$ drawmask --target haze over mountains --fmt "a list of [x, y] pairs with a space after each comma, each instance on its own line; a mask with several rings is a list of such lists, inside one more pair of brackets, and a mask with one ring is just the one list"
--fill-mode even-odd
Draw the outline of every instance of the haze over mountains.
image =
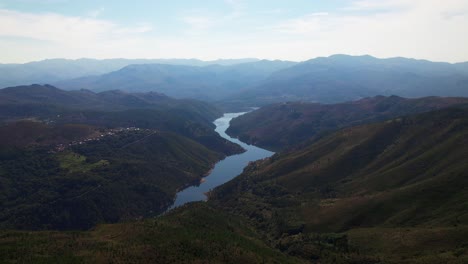
[[274, 72], [288, 67], [295, 64], [294, 62], [282, 61], [265, 61], [267, 60], [230, 65], [226, 66], [220, 65], [199, 66], [154, 64], [136, 65], [127, 66], [117, 71], [99, 76], [87, 77], [66, 81], [58, 82], [57, 86], [66, 89], [79, 89], [83, 88], [95, 91], [100, 91], [109, 90], [109, 87], [126, 91], [139, 92], [155, 91], [163, 93], [176, 98], [193, 98], [213, 101], [227, 98], [233, 94], [256, 84], [260, 82]]
[[52, 60], [21, 65], [1, 65], [0, 69], [3, 87], [16, 83], [21, 84], [32, 82], [54, 84], [61, 89], [86, 89], [94, 91], [119, 90], [134, 92], [142, 92], [153, 91], [177, 98], [192, 98], [222, 102], [226, 105], [243, 106], [259, 106], [271, 103], [297, 100], [327, 103], [341, 102], [379, 95], [396, 95], [406, 97], [437, 96], [468, 96], [468, 63], [458, 63], [454, 64], [402, 58], [380, 59], [369, 56], [334, 55], [329, 57], [322, 57], [299, 63], [284, 61], [273, 61], [249, 59], [235, 60], [222, 60], [207, 62], [196, 60], [80, 60], [75, 61], [61, 60]]
[[159, 63], [173, 65], [180, 65], [203, 66], [216, 64], [219, 65], [228, 65], [240, 63], [257, 61], [257, 59], [233, 59], [209, 61], [203, 61], [196, 59], [107, 59], [103, 60], [91, 59], [80, 59], [76, 60], [62, 59], [49, 59], [47, 60], [39, 61], [21, 64], [0, 64], [0, 88], [11, 86], [23, 85], [36, 83], [49, 84], [63, 80], [92, 75], [99, 75], [115, 71], [132, 64], [152, 64]]
[[231, 99], [231, 101], [249, 101], [253, 103], [262, 105], [275, 102], [294, 101], [309, 101], [327, 103], [342, 102], [377, 95], [395, 95], [407, 97], [417, 97], [433, 95], [438, 96], [468, 96], [468, 73], [466, 63], [453, 64], [432, 62], [402, 58], [380, 59], [369, 56], [358, 56], [336, 55], [328, 57], [313, 59], [274, 73], [259, 85]]

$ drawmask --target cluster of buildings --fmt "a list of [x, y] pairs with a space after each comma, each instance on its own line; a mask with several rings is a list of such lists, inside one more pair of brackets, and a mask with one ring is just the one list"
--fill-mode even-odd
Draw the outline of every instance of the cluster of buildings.
[[72, 146], [85, 144], [86, 143], [94, 141], [98, 141], [105, 137], [110, 136], [116, 135], [116, 134], [129, 132], [140, 131], [153, 131], [149, 129], [143, 129], [135, 127], [128, 127], [126, 128], [118, 128], [108, 129], [105, 131], [97, 132], [93, 134], [87, 138], [77, 141], [73, 141], [69, 143], [56, 145], [54, 149], [50, 152], [60, 152]]

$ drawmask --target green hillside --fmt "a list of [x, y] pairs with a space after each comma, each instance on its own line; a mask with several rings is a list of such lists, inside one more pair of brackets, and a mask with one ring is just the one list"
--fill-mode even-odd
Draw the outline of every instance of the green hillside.
[[172, 203], [175, 193], [184, 186], [197, 183], [224, 154], [211, 150], [192, 140], [173, 133], [148, 130], [140, 130], [119, 133], [81, 144], [76, 144], [56, 152], [49, 146], [40, 145], [23, 148], [3, 145], [0, 151], [0, 180], [2, 184], [0, 190], [0, 203], [3, 209], [0, 213], [0, 225], [2, 229], [87, 229], [99, 223], [116, 222], [154, 215], [162, 212]]
[[162, 94], [154, 92], [140, 93], [130, 93], [114, 90], [98, 93], [86, 90], [65, 91], [50, 85], [36, 85], [11, 87], [0, 90], [0, 121], [22, 118], [32, 118], [55, 120], [59, 117], [63, 119], [80, 117], [81, 112], [87, 112], [112, 113], [135, 109], [160, 111], [161, 112], [169, 112], [182, 118], [187, 118], [194, 122], [199, 122], [204, 124], [210, 126], [213, 120], [222, 115], [221, 110], [207, 103], [195, 100], [186, 99], [182, 100], [173, 99]]
[[239, 146], [220, 137], [213, 129], [213, 121], [221, 114], [217, 108], [202, 102], [190, 100], [176, 100], [156, 93], [134, 94], [112, 91], [97, 94], [87, 91], [64, 91], [51, 86], [31, 85], [0, 90], [0, 143], [0, 207], [0, 229], [57, 229], [61, 230], [76, 229], [88, 229], [100, 223], [112, 223], [157, 215], [171, 205], [177, 191], [189, 185], [198, 184], [215, 163], [228, 155], [240, 153], [244, 150]]
[[[314, 248], [316, 234], [338, 233], [346, 235], [346, 247], [337, 251], [346, 253], [352, 244], [356, 249], [369, 248], [364, 254], [395, 261], [400, 257], [414, 258], [424, 263], [447, 263], [451, 260], [464, 261], [453, 255], [463, 255], [466, 262], [468, 240], [458, 232], [466, 233], [468, 222], [468, 178], [466, 173], [468, 169], [468, 110], [461, 108], [453, 108], [414, 116], [398, 118], [384, 122], [342, 129], [313, 143], [285, 153], [278, 154], [267, 160], [257, 162], [248, 167], [242, 175], [211, 192], [211, 201], [224, 210], [246, 217], [276, 246], [288, 252], [304, 254], [309, 246]], [[406, 233], [402, 244], [392, 245], [384, 239], [397, 236], [403, 229]], [[402, 247], [406, 243], [411, 244], [415, 250], [398, 254], [397, 258], [390, 257], [398, 247]], [[430, 237], [437, 237], [445, 243], [429, 243]], [[373, 244], [370, 240], [381, 241]], [[428, 237], [418, 237], [418, 233]], [[442, 262], [435, 262], [439, 257]]]
[[468, 98], [431, 97], [408, 99], [396, 96], [377, 96], [359, 100], [336, 104], [322, 104], [299, 102], [283, 103], [266, 106], [237, 118], [232, 121], [227, 133], [232, 136], [238, 137], [245, 142], [273, 150], [279, 150], [290, 147], [308, 140], [314, 141], [327, 134], [341, 128], [385, 120], [405, 115], [419, 113], [439, 109], [458, 104], [468, 104]]
[[0, 231], [0, 263], [304, 263], [301, 260], [289, 257], [282, 253], [267, 246], [260, 238], [256, 232], [244, 224], [241, 219], [213, 209], [202, 203], [197, 203], [174, 211], [164, 217], [111, 225], [100, 225], [91, 231], [81, 232], [67, 232], [45, 231], [36, 232]]

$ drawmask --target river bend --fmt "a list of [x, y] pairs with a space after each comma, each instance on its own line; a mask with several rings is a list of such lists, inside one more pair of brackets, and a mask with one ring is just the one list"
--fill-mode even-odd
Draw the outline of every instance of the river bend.
[[229, 126], [232, 119], [241, 115], [245, 114], [245, 112], [241, 113], [227, 113], [213, 122], [216, 126], [215, 131], [222, 137], [243, 147], [246, 151], [240, 154], [229, 156], [217, 163], [209, 175], [205, 177], [201, 184], [198, 186], [191, 186], [177, 193], [175, 201], [169, 210], [189, 202], [206, 200], [207, 198], [205, 194], [212, 189], [232, 179], [242, 173], [243, 169], [247, 166], [249, 162], [269, 157], [275, 153], [259, 148], [255, 146], [247, 144], [237, 139], [232, 138], [225, 133]]

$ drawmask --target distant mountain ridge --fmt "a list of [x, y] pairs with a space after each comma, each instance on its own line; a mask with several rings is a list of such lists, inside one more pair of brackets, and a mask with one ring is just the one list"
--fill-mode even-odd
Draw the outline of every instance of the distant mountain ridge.
[[[43, 80], [60, 88], [70, 90], [88, 89], [96, 92], [116, 89], [132, 92], [142, 92], [155, 91], [176, 98], [189, 98], [215, 102], [220, 106], [230, 110], [281, 102], [300, 101], [327, 103], [342, 102], [380, 95], [394, 95], [412, 98], [430, 96], [442, 96], [447, 97], [468, 96], [468, 63], [453, 63], [435, 62], [397, 57], [397, 58], [380, 59], [367, 55], [363, 56], [334, 55], [327, 57], [320, 57], [299, 63], [288, 61], [257, 60], [253, 59], [227, 60], [206, 62], [195, 60], [117, 60], [83, 62], [77, 61], [61, 66], [63, 62], [53, 60], [40, 63], [15, 66], [0, 65], [0, 85], [3, 79], [10, 79], [22, 84], [40, 75]], [[44, 83], [42, 80], [34, 83]], [[84, 67], [89, 64], [94, 66]], [[33, 66], [33, 70], [28, 69]]]
[[193, 98], [213, 101], [227, 98], [243, 89], [250, 87], [268, 77], [272, 73], [295, 64], [294, 62], [282, 61], [272, 61], [263, 60], [259, 61], [230, 65], [214, 65], [202, 66], [180, 65], [158, 64], [136, 64], [127, 66], [119, 70], [98, 76], [89, 76], [55, 83], [57, 86], [66, 89], [87, 89], [95, 91], [103, 91], [113, 89], [135, 92], [157, 91], [176, 98]]
[[458, 63], [454, 64], [402, 58], [379, 59], [368, 55], [364, 56], [335, 55], [328, 57], [321, 57], [306, 61], [274, 73], [260, 84], [250, 89], [241, 92], [229, 99], [230, 102], [235, 102], [258, 106], [277, 102], [296, 101], [308, 101], [326, 103], [333, 103], [353, 100], [378, 95], [396, 95], [406, 97], [441, 96], [468, 96], [468, 70], [467, 63]]
[[204, 61], [196, 59], [105, 59], [101, 60], [95, 59], [88, 59], [87, 58], [74, 60], [66, 59], [50, 59], [20, 64], [0, 64], [0, 88], [11, 86], [23, 85], [27, 85], [35, 83], [45, 84], [59, 81], [69, 79], [92, 75], [99, 75], [118, 70], [126, 66], [133, 64], [152, 64], [156, 63], [182, 65], [203, 66], [216, 64], [223, 65], [230, 65], [240, 63], [253, 62], [259, 60], [254, 58], [236, 59], [221, 59], [210, 61]]

